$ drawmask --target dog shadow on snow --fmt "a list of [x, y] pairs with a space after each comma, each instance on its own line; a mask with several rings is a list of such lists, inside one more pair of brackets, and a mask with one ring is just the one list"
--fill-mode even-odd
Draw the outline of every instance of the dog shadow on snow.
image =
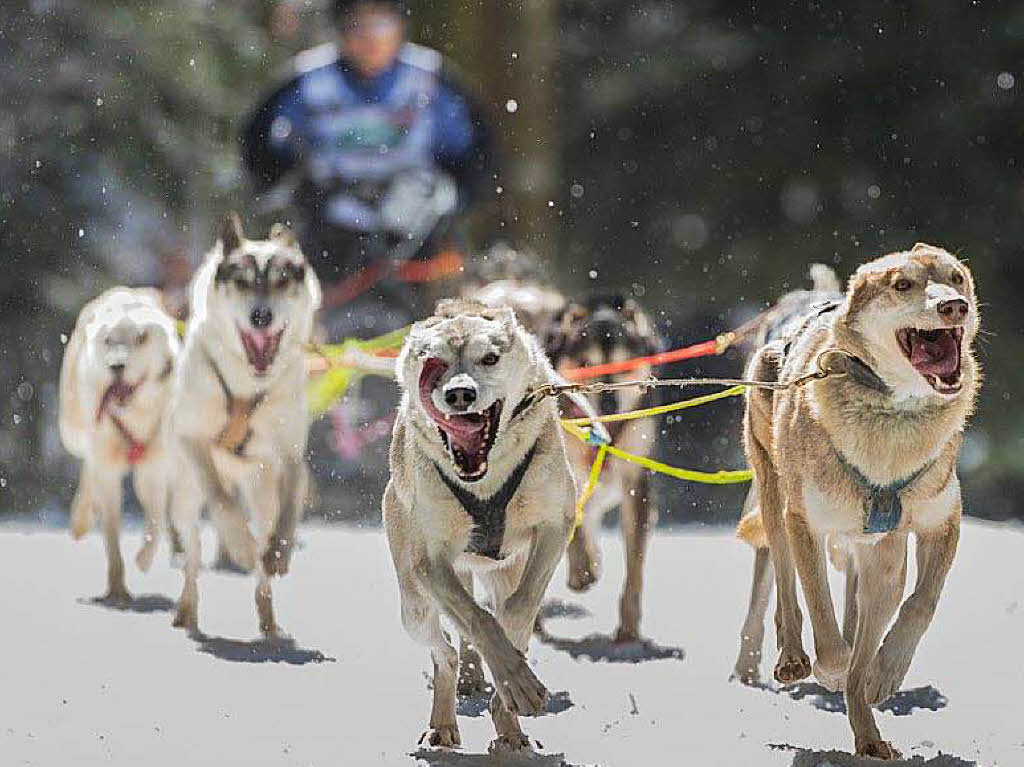
[[[784, 744], [769, 744], [769, 749], [795, 752], [791, 767], [876, 767], [883, 762], [876, 759], [838, 751], [817, 751], [783, 743]], [[920, 755], [903, 757], [884, 762], [887, 767], [978, 767], [977, 762], [966, 760], [956, 755], [940, 753], [930, 758]]]
[[683, 660], [686, 652], [681, 648], [662, 646], [645, 639], [633, 642], [616, 642], [612, 636], [593, 634], [578, 639], [555, 636], [548, 632], [544, 626], [547, 619], [558, 618], [580, 619], [592, 615], [587, 609], [580, 605], [552, 598], [543, 604], [539, 616], [542, 622], [534, 633], [539, 641], [569, 655], [574, 660], [586, 659], [595, 662], [624, 663], [639, 663], [647, 661], [672, 659]]
[[103, 607], [114, 611], [144, 614], [162, 612], [172, 612], [176, 605], [175, 601], [163, 595], [157, 594], [145, 594], [134, 596], [127, 600], [114, 598], [107, 596], [99, 596], [91, 598], [81, 598], [77, 600], [79, 604]]
[[247, 641], [207, 635], [196, 631], [189, 636], [196, 643], [198, 652], [208, 654], [225, 661], [240, 663], [282, 663], [290, 665], [302, 665], [335, 662], [335, 658], [326, 655], [318, 650], [299, 647], [292, 637], [264, 638]]
[[564, 760], [564, 754], [546, 754], [534, 752], [499, 754], [495, 755], [479, 753], [475, 754], [450, 750], [422, 748], [410, 754], [416, 761], [417, 765], [427, 765], [431, 767], [575, 767]]
[[[759, 689], [780, 695], [785, 695], [794, 700], [805, 700], [819, 710], [846, 715], [845, 698], [843, 692], [832, 692], [816, 682], [800, 682], [783, 687], [761, 683], [752, 686]], [[948, 699], [937, 689], [929, 684], [921, 687], [899, 691], [887, 700], [876, 706], [877, 710], [890, 713], [896, 716], [907, 716], [918, 710], [937, 711], [948, 706]]]

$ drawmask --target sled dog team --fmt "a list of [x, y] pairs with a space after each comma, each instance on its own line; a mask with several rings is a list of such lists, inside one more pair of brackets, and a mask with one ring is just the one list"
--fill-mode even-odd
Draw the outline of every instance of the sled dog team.
[[[746, 378], [789, 385], [823, 369], [831, 375], [781, 389], [752, 388], [747, 395], [743, 442], [754, 476], [737, 534], [755, 549], [754, 579], [734, 674], [745, 682], [758, 681], [765, 617], [773, 586], [777, 588], [775, 679], [785, 684], [813, 676], [828, 689], [844, 690], [857, 753], [890, 760], [899, 754], [879, 733], [871, 708], [898, 691], [932, 616], [956, 551], [962, 505], [955, 461], [981, 379], [971, 348], [979, 326], [978, 302], [968, 266], [941, 248], [922, 243], [861, 265], [844, 292], [828, 268], [813, 267], [814, 289], [786, 294], [756, 322], [757, 349], [749, 356]], [[390, 450], [390, 478], [382, 502], [384, 526], [397, 575], [403, 627], [432, 654], [434, 697], [425, 741], [440, 748], [460, 746], [456, 695], [485, 691], [483, 664], [491, 673], [495, 752], [530, 749], [518, 717], [543, 713], [548, 692], [525, 659], [547, 584], [565, 553], [570, 589], [585, 590], [600, 575], [599, 519], [615, 506], [620, 507], [627, 565], [615, 640], [638, 641], [644, 552], [655, 517], [647, 472], [613, 461], [601, 475], [585, 523], [569, 541], [578, 489], [590, 470], [590, 447], [563, 440], [560, 415], [602, 415], [646, 406], [646, 393], [629, 389], [587, 397], [537, 398], [534, 389], [564, 380], [559, 371], [652, 354], [663, 344], [648, 317], [634, 301], [610, 295], [569, 302], [531, 272], [511, 268], [465, 288], [461, 298], [442, 301], [433, 316], [414, 325], [395, 365], [402, 392]], [[275, 224], [266, 240], [249, 240], [233, 214], [192, 281], [190, 319], [183, 344], [154, 290], [114, 288], [85, 306], [65, 349], [60, 385], [60, 429], [63, 443], [83, 464], [71, 512], [71, 534], [81, 538], [100, 520], [106, 544], [109, 600], [128, 600], [119, 541], [123, 477], [131, 471], [146, 523], [137, 565], [147, 571], [166, 525], [184, 556], [184, 582], [173, 625], [199, 630], [200, 516], [206, 507], [230, 559], [256, 576], [255, 601], [260, 628], [267, 637], [279, 634], [272, 601], [272, 577], [286, 574], [307, 487], [305, 356], [320, 298], [319, 284], [289, 228]], [[652, 421], [634, 421], [599, 432], [631, 452], [649, 454], [656, 438]], [[840, 628], [828, 586], [828, 562], [846, 575], [845, 604]], [[909, 534], [916, 536], [917, 580], [904, 602]], [[798, 577], [813, 632], [813, 663], [803, 646]], [[440, 621], [443, 614], [460, 634], [457, 649]]]

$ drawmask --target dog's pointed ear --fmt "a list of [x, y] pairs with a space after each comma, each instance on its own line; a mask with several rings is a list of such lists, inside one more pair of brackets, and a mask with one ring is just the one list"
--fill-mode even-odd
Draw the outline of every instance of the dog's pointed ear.
[[912, 246], [911, 252], [916, 252], [924, 250], [934, 251], [935, 250], [941, 250], [937, 247], [924, 242], [917, 242]]
[[242, 220], [237, 212], [232, 211], [225, 218], [222, 224], [219, 237], [223, 247], [223, 252], [227, 254], [237, 250], [245, 239]]
[[277, 222], [271, 228], [269, 236], [270, 239], [286, 247], [293, 248], [296, 246], [296, 239], [293, 231], [290, 227], [283, 223]]
[[653, 322], [637, 301], [632, 298], [628, 298], [624, 301], [622, 309], [623, 316], [634, 325], [634, 331], [637, 337], [642, 339], [648, 353], [655, 353], [662, 350], [663, 342]]
[[566, 350], [572, 325], [588, 315], [586, 308], [570, 300], [552, 319], [543, 334], [542, 340], [544, 348], [552, 364], [556, 367]]

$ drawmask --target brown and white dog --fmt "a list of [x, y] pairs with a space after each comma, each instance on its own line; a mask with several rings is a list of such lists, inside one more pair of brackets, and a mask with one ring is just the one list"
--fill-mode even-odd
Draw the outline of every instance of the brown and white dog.
[[[305, 493], [306, 475], [304, 460], [307, 436], [305, 345], [309, 341], [321, 293], [317, 280], [289, 229], [277, 223], [266, 240], [247, 240], [238, 216], [233, 214], [224, 223], [218, 241], [195, 276], [191, 291], [191, 315], [169, 413], [171, 465], [175, 479], [169, 513], [185, 550], [185, 581], [173, 624], [195, 631], [198, 627], [198, 573], [201, 557], [199, 526], [201, 509], [206, 505], [232, 560], [246, 572], [260, 566], [256, 600], [261, 632], [269, 636], [278, 633], [272, 605], [270, 578], [287, 573], [294, 534]], [[253, 534], [236, 496], [241, 495], [252, 516]]]
[[[803, 648], [795, 579], [798, 572], [813, 629], [816, 658], [812, 671], [820, 682], [833, 689], [844, 689], [857, 753], [889, 760], [899, 753], [880, 736], [870, 708], [898, 691], [919, 642], [930, 622], [957, 548], [962, 505], [956, 462], [966, 420], [972, 411], [981, 377], [971, 349], [980, 321], [972, 275], [965, 264], [941, 248], [920, 243], [908, 251], [891, 254], [861, 266], [851, 280], [844, 300], [832, 310], [812, 313], [788, 339], [768, 343], [752, 358], [747, 377], [789, 383], [816, 371], [820, 362], [841, 374], [782, 391], [752, 390], [748, 397], [745, 428], [747, 454], [755, 473], [762, 519], [743, 519], [740, 533], [756, 545], [762, 525], [776, 574], [780, 655], [774, 676], [786, 684], [810, 676], [812, 666]], [[827, 581], [826, 544], [848, 579], [845, 631], [839, 630]], [[908, 536], [913, 532], [917, 541], [917, 578], [914, 590], [899, 610], [905, 584]]]
[[109, 290], [84, 306], [66, 347], [60, 375], [59, 425], [62, 441], [69, 452], [84, 462], [72, 507], [70, 532], [77, 539], [89, 532], [98, 516], [102, 519], [107, 557], [108, 599], [121, 602], [131, 600], [124, 582], [124, 570], [119, 543], [122, 504], [122, 478], [133, 471], [134, 485], [146, 517], [145, 543], [136, 560], [142, 570], [149, 569], [166, 509], [166, 470], [161, 436], [179, 344], [172, 319], [163, 310], [158, 290], [119, 288]]
[[[598, 533], [603, 516], [618, 505], [624, 542], [626, 572], [615, 639], [621, 643], [640, 640], [641, 602], [644, 558], [649, 535], [656, 521], [648, 471], [625, 461], [613, 461], [606, 464], [597, 487], [589, 502], [586, 516], [568, 548], [568, 586], [575, 591], [584, 591], [600, 577], [601, 557]], [[653, 323], [635, 300], [618, 296], [595, 295], [578, 302], [570, 302], [553, 320], [546, 335], [545, 347], [557, 372], [651, 355], [661, 350], [663, 345]], [[643, 456], [651, 455], [656, 439], [656, 423], [650, 418], [606, 424], [612, 443], [628, 452]], [[601, 416], [650, 406], [649, 394], [633, 389], [589, 395], [590, 407]], [[593, 461], [593, 448], [574, 440], [568, 445], [570, 460], [578, 483], [585, 483]], [[627, 372], [594, 380], [633, 380], [650, 376], [650, 367], [646, 366]]]

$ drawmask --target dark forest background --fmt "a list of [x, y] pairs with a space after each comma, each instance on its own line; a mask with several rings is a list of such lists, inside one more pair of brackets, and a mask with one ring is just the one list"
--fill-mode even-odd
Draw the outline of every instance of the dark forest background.
[[[943, 0], [843, 4], [811, 2], [664, 2], [452, 0], [413, 4], [412, 38], [443, 50], [486, 104], [501, 151], [501, 174], [468, 227], [477, 243], [501, 235], [543, 254], [564, 291], [617, 291], [635, 295], [652, 310], [673, 346], [703, 340], [738, 324], [782, 292], [803, 282], [809, 262], [825, 261], [845, 276], [862, 260], [924, 240], [945, 246], [969, 259], [979, 281], [987, 332], [978, 349], [988, 380], [961, 461], [969, 512], [994, 518], [1024, 515], [1024, 409], [1021, 405], [1024, 221], [1021, 128], [1024, 123], [1024, 4]], [[56, 386], [63, 342], [82, 303], [111, 283], [178, 283], [212, 243], [216, 221], [231, 208], [253, 213], [235, 139], [242, 115], [276, 82], [291, 55], [327, 38], [326, 15], [309, 0], [180, 3], [169, 0], [5, 0], [0, 12], [0, 511], [63, 516], [75, 470], [55, 434]], [[663, 457], [685, 467], [739, 467], [738, 403], [727, 403], [664, 425]], [[661, 486], [663, 519], [733, 520], [742, 491], [675, 484]], [[680, 365], [675, 371], [739, 373], [740, 352], [701, 365]]]

